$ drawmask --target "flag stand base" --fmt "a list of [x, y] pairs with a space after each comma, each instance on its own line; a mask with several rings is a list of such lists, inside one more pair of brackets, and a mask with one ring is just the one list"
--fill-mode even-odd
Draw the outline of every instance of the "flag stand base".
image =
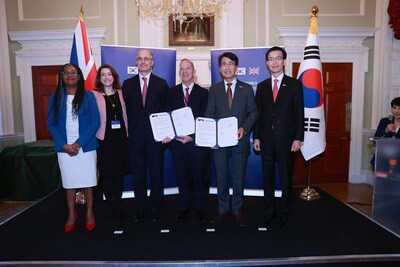
[[317, 200], [321, 198], [320, 194], [314, 189], [309, 187], [304, 189], [299, 192], [299, 198], [303, 200], [310, 201]]
[[85, 196], [83, 190], [79, 190], [76, 192], [75, 199], [75, 203], [78, 204], [85, 204], [86, 202]]

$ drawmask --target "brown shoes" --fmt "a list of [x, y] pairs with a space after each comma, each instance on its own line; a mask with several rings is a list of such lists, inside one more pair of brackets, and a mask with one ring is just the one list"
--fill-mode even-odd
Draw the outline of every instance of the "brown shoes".
[[229, 213], [219, 213], [209, 221], [211, 222], [209, 223], [215, 224], [219, 223], [225, 220], [226, 218], [227, 220], [228, 214]]
[[[229, 213], [219, 213], [209, 221], [211, 222], [209, 223], [215, 224], [219, 223], [225, 220], [229, 217]], [[237, 225], [237, 226], [242, 227], [246, 226], [245, 225], [245, 221], [242, 215], [240, 214], [236, 215], [235, 216], [235, 221]]]
[[235, 220], [238, 227], [244, 227], [245, 225], [245, 221], [242, 215], [239, 214], [235, 216]]
[[286, 230], [287, 230], [289, 226], [288, 219], [288, 215], [284, 214], [280, 216], [279, 221], [279, 225], [281, 229]]

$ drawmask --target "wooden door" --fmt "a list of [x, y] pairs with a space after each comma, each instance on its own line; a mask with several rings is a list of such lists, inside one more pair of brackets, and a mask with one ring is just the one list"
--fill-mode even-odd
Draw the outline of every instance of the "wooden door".
[[52, 92], [56, 89], [58, 80], [58, 73], [62, 66], [33, 66], [32, 69], [33, 90], [35, 119], [36, 135], [36, 139], [39, 140], [52, 139], [52, 138], [47, 128], [47, 115], [48, 103]]
[[[311, 183], [344, 182], [348, 182], [351, 118], [352, 77], [352, 63], [323, 63], [322, 65], [324, 94], [325, 98], [324, 106], [325, 110], [326, 128], [326, 148], [324, 152], [306, 162], [299, 152], [295, 163], [294, 178], [294, 183], [299, 184], [303, 184], [307, 183], [309, 172], [309, 163], [311, 163], [310, 173]], [[293, 77], [297, 77], [299, 67], [300, 63], [293, 63]]]

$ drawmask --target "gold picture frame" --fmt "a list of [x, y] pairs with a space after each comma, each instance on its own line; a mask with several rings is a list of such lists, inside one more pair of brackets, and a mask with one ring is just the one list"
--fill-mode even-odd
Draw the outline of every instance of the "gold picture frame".
[[210, 16], [204, 14], [203, 18], [195, 17], [190, 14], [184, 14], [187, 19], [180, 26], [180, 22], [178, 20], [174, 21], [172, 15], [169, 16], [169, 46], [214, 46], [214, 15]]

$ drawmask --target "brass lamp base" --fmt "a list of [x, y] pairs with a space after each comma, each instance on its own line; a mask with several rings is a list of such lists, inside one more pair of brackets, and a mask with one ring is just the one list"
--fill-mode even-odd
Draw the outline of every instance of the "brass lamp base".
[[320, 194], [314, 189], [312, 188], [305, 188], [299, 192], [299, 197], [300, 199], [308, 201], [317, 200], [321, 198]]

